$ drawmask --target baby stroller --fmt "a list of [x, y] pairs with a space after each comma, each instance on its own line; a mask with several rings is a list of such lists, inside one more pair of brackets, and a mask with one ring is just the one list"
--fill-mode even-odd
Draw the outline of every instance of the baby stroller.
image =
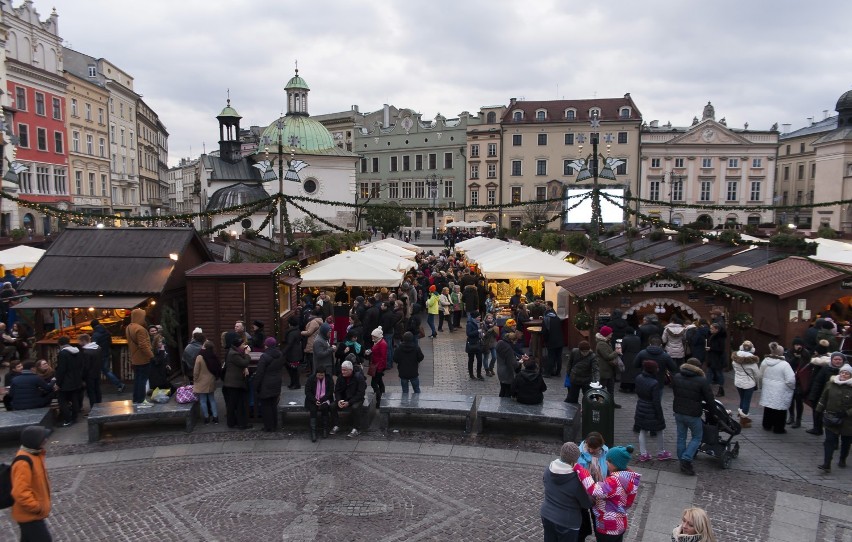
[[732, 442], [733, 438], [741, 433], [741, 426], [730, 414], [719, 400], [714, 400], [713, 403], [704, 403], [703, 436], [699, 451], [718, 459], [723, 469], [728, 469], [732, 459], [737, 457], [739, 453], [739, 442]]

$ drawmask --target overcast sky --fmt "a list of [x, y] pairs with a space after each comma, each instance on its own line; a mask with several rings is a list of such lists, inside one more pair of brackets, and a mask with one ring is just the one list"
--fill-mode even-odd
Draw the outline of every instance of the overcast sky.
[[629, 91], [645, 119], [687, 125], [712, 100], [718, 119], [725, 117], [729, 126], [767, 129], [775, 122], [803, 127], [808, 117], [822, 118], [824, 109], [832, 114], [837, 98], [852, 87], [852, 43], [843, 29], [852, 18], [852, 2], [743, 1], [621, 0], [582, 3], [568, 0], [431, 0], [427, 1], [287, 0], [35, 0], [35, 7], [45, 19], [54, 5], [59, 15], [60, 36], [75, 50], [111, 61], [135, 77], [135, 87], [169, 129], [170, 164], [217, 147], [218, 131], [215, 116], [225, 104], [227, 88], [245, 126], [271, 124], [284, 107], [283, 85], [293, 74], [294, 60], [311, 88], [310, 113], [314, 115], [346, 110], [356, 103], [362, 112], [380, 109], [384, 103], [411, 108], [432, 119], [438, 112], [449, 118], [485, 105], [506, 104], [511, 97], [530, 100], [619, 97]]

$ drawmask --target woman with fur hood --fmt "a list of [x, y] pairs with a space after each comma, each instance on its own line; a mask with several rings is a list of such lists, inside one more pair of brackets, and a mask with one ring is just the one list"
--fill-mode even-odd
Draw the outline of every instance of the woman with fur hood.
[[824, 472], [830, 472], [832, 457], [834, 452], [840, 443], [840, 455], [838, 466], [842, 468], [846, 468], [846, 462], [852, 443], [852, 398], [852, 366], [845, 364], [839, 368], [837, 375], [831, 376], [815, 408], [821, 412], [829, 413], [834, 420], [840, 422], [829, 425], [826, 420], [825, 425], [824, 462], [817, 467]]
[[683, 325], [683, 321], [675, 315], [665, 327], [662, 336], [662, 341], [665, 346], [666, 351], [676, 364], [679, 366], [683, 364], [685, 358], [686, 348], [685, 343], [686, 329]]
[[785, 425], [787, 411], [792, 401], [795, 384], [795, 375], [791, 367], [784, 357], [784, 348], [776, 342], [770, 342], [769, 347], [770, 353], [763, 361], [760, 371], [760, 381], [763, 387], [759, 404], [764, 407], [764, 413], [762, 425], [765, 430], [771, 430], [777, 434], [786, 434]]
[[742, 427], [746, 428], [751, 426], [751, 421], [749, 417], [750, 405], [753, 394], [758, 389], [760, 376], [759, 371], [759, 359], [754, 353], [754, 346], [751, 342], [746, 340], [732, 356], [732, 364], [735, 375], [735, 384], [740, 400], [738, 411], [739, 420]]
[[[814, 373], [812, 378], [808, 400], [813, 409], [813, 415], [814, 427], [806, 432], [812, 434], [821, 435], [823, 431], [823, 425], [822, 414], [816, 408], [818, 401], [822, 394], [831, 376], [837, 375], [840, 367], [846, 362], [845, 356], [840, 352], [835, 352], [830, 355], [826, 354], [811, 358], [811, 362], [817, 369]], [[827, 341], [821, 340], [817, 349], [818, 354], [826, 349], [824, 346]]]

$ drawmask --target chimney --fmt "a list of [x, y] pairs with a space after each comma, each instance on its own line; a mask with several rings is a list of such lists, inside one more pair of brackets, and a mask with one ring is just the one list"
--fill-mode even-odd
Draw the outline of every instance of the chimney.
[[807, 117], [808, 125], [813, 125], [814, 123], [814, 117]]
[[516, 98], [510, 98], [510, 102], [509, 105], [510, 107], [516, 104], [517, 100]]
[[630, 99], [631, 96], [629, 92], [624, 94], [624, 99]]
[[358, 105], [352, 105], [351, 108], [351, 110], [357, 113], [359, 113], [359, 109]]
[[827, 110], [823, 110], [823, 120], [824, 120], [828, 119], [829, 115], [829, 110], [825, 109]]
[[782, 124], [782, 133], [789, 133], [791, 128], [791, 124], [789, 123], [784, 123], [786, 124]]
[[388, 128], [390, 124], [390, 113], [389, 104], [384, 104], [383, 107], [383, 126], [384, 128]]
[[650, 123], [650, 127], [653, 128], [658, 128], [659, 126], [659, 121], [657, 120], [652, 120]]

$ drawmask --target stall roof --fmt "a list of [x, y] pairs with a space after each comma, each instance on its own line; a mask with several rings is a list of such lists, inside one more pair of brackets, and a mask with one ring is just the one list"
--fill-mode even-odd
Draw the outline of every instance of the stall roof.
[[558, 282], [557, 284], [564, 288], [577, 297], [583, 297], [619, 284], [652, 277], [660, 272], [665, 271], [665, 267], [628, 259], [587, 273]]
[[403, 274], [402, 270], [393, 270], [382, 263], [361, 252], [345, 252], [301, 269], [302, 287], [327, 286], [341, 286], [344, 282], [349, 286], [376, 287], [385, 286], [383, 287], [397, 286], [402, 283]]
[[386, 238], [377, 242], [389, 243], [405, 249], [419, 253], [424, 251], [424, 249], [416, 245], [397, 239], [393, 237], [386, 237]]
[[838, 269], [829, 268], [802, 257], [791, 257], [754, 269], [737, 274], [720, 281], [729, 285], [775, 295], [782, 299], [810, 290], [843, 278], [852, 276], [852, 266], [833, 266]]
[[542, 277], [548, 281], [556, 281], [586, 273], [587, 271], [577, 266], [538, 250], [530, 250], [505, 258], [490, 259], [481, 265], [481, 269], [484, 276], [489, 279], [510, 279], [514, 278], [529, 279], [538, 279]]
[[15, 306], [16, 309], [39, 309], [46, 308], [50, 309], [67, 308], [87, 308], [92, 307], [106, 309], [131, 309], [145, 302], [149, 298], [145, 296], [78, 296], [42, 296], [28, 299]]
[[40, 259], [44, 254], [46, 250], [25, 245], [20, 245], [4, 250], [0, 251], [0, 264], [9, 269], [13, 269], [23, 267], [33, 267]]
[[416, 251], [411, 250], [395, 244], [384, 241], [380, 241], [372, 243], [360, 247], [360, 250], [369, 251], [375, 250], [403, 258], [412, 259], [416, 256]]
[[216, 262], [206, 262], [186, 272], [186, 276], [190, 277], [209, 276], [228, 276], [232, 275], [245, 276], [263, 276], [270, 275], [282, 264], [273, 262], [271, 263], [238, 263]]
[[39, 294], [62, 293], [144, 294], [153, 295], [162, 293], [178, 262], [171, 259], [169, 254], [177, 254], [179, 259], [194, 247], [195, 254], [202, 254], [202, 259], [213, 259], [203, 242], [193, 228], [68, 228], [59, 235], [27, 277], [24, 289]]

